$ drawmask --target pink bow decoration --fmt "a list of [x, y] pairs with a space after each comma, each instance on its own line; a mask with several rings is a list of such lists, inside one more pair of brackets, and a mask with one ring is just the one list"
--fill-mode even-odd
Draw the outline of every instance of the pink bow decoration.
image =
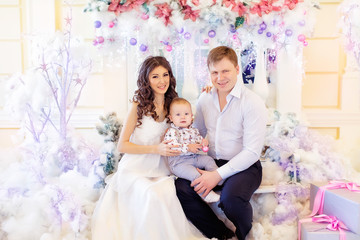
[[320, 187], [315, 197], [313, 207], [312, 214], [311, 212], [310, 217], [314, 216], [318, 213], [321, 214], [323, 213], [324, 201], [325, 190], [328, 189], [343, 189], [345, 188], [351, 191], [356, 192], [360, 192], [360, 187], [358, 184], [351, 182], [334, 181], [330, 181], [329, 184], [324, 186]]
[[345, 234], [344, 230], [349, 230], [345, 225], [344, 223], [343, 223], [334, 216], [329, 216], [322, 214], [324, 215], [313, 216], [315, 217], [299, 220], [298, 229], [298, 239], [301, 240], [301, 223], [306, 222], [325, 223], [329, 223], [326, 228], [329, 230], [334, 231], [339, 231], [340, 239], [341, 240], [346, 240], [346, 232]]

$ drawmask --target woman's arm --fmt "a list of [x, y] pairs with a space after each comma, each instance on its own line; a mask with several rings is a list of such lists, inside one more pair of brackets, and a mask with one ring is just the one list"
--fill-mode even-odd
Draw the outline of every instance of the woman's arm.
[[127, 115], [125, 119], [124, 123], [119, 139], [117, 147], [118, 151], [122, 153], [139, 154], [158, 154], [166, 156], [174, 156], [179, 155], [179, 151], [172, 150], [171, 147], [166, 144], [169, 141], [164, 141], [157, 145], [139, 145], [132, 143], [129, 141], [132, 134], [133, 133], [137, 123], [137, 105], [139, 104], [133, 102]]

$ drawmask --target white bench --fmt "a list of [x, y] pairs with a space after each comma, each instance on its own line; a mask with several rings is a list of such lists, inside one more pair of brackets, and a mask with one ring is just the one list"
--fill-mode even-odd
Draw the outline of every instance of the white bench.
[[276, 186], [274, 185], [260, 185], [260, 187], [253, 193], [256, 194], [267, 193], [271, 193], [276, 191]]

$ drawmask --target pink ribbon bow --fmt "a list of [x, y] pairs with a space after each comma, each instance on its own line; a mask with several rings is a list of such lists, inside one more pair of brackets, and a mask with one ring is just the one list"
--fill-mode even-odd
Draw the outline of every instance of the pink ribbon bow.
[[339, 231], [339, 235], [340, 240], [346, 240], [346, 232], [345, 234], [344, 230], [349, 230], [345, 225], [344, 223], [339, 220], [334, 216], [329, 216], [322, 214], [324, 215], [313, 216], [315, 217], [299, 220], [298, 229], [298, 239], [301, 240], [301, 223], [306, 222], [325, 223], [329, 223], [326, 228], [329, 230], [334, 231]]
[[320, 187], [315, 197], [313, 207], [312, 214], [311, 212], [310, 217], [315, 216], [317, 213], [322, 214], [323, 212], [324, 200], [325, 190], [328, 189], [341, 189], [345, 188], [351, 191], [356, 192], [360, 192], [360, 187], [358, 184], [351, 182], [331, 181], [328, 183], [330, 184]]

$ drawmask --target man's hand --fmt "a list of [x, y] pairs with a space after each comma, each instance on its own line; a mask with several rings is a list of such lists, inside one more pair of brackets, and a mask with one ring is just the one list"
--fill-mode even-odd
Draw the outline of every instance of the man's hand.
[[208, 195], [208, 194], [222, 179], [218, 172], [216, 170], [214, 171], [208, 171], [202, 170], [197, 168], [198, 172], [202, 175], [196, 179], [193, 182], [192, 180], [191, 186], [193, 187], [195, 186], [194, 190], [204, 198]]

